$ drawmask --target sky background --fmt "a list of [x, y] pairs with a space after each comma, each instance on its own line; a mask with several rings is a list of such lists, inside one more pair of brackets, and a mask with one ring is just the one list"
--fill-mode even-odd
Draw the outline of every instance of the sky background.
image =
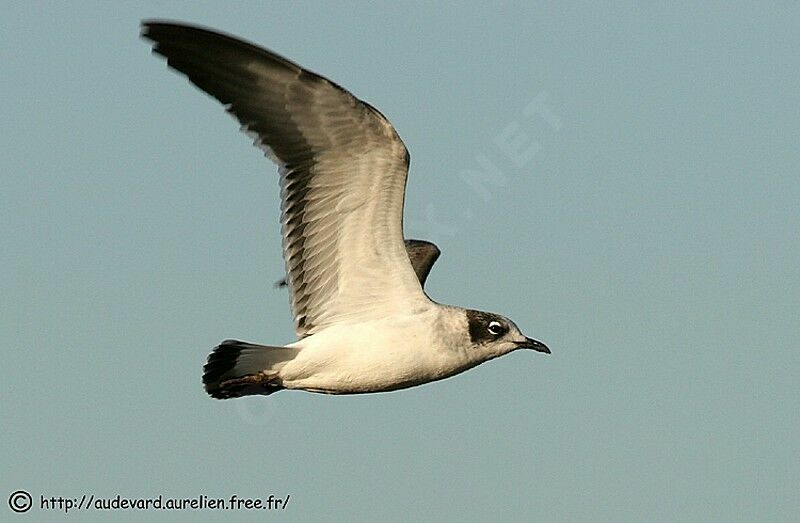
[[[521, 520], [791, 520], [800, 512], [800, 232], [800, 6], [782, 2], [682, 4], [667, 10], [629, 3], [508, 3], [486, 7], [439, 4], [146, 2], [4, 3], [0, 26], [0, 334], [3, 360], [0, 513], [12, 516], [5, 498], [19, 488], [32, 493], [36, 518], [63, 519], [63, 514], [39, 510], [39, 496], [283, 497], [292, 495], [286, 510], [265, 515], [279, 520]], [[201, 368], [211, 347], [227, 337], [276, 344], [295, 340], [285, 291], [272, 288], [282, 275], [277, 172], [220, 106], [156, 58], [138, 35], [142, 18], [168, 18], [208, 25], [264, 45], [344, 86], [382, 111], [393, 123], [413, 156], [406, 201], [406, 236], [435, 241], [444, 251], [427, 284], [436, 301], [499, 312], [551, 347], [553, 354], [514, 353], [444, 381], [394, 393], [341, 397], [292, 392], [232, 401], [213, 401], [201, 390]], [[203, 517], [263, 519], [264, 512], [202, 513]], [[198, 513], [150, 513], [148, 517], [196, 520]], [[110, 515], [82, 512], [81, 521]]]

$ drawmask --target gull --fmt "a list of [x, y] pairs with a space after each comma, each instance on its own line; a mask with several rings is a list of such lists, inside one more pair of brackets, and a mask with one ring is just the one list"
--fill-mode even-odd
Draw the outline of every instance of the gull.
[[269, 394], [286, 389], [332, 394], [351, 394], [393, 391], [447, 378], [520, 348], [550, 354], [547, 345], [524, 335], [510, 319], [497, 314], [441, 304], [430, 299], [422, 287], [440, 251], [433, 243], [404, 239], [402, 227], [404, 196], [410, 157], [397, 132], [381, 112], [338, 85], [266, 49], [207, 28], [168, 21], [143, 21], [141, 36], [153, 42], [153, 52], [165, 57], [168, 65], [224, 105], [267, 156], [278, 165], [281, 200], [282, 249], [297, 341], [281, 347], [233, 340], [223, 341], [211, 352], [204, 367], [203, 384], [209, 396], [220, 399]]

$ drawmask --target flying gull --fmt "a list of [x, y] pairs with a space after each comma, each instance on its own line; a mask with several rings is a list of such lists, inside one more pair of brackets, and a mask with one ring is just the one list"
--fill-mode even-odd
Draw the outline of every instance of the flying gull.
[[402, 222], [409, 153], [390, 122], [376, 109], [334, 83], [270, 51], [216, 31], [181, 23], [144, 21], [141, 36], [154, 42], [153, 51], [165, 57], [169, 66], [187, 76], [192, 83], [221, 102], [280, 169], [283, 249], [290, 300], [298, 341], [284, 346], [268, 346], [233, 340], [224, 341], [212, 351], [204, 368], [203, 382], [208, 395], [221, 399], [293, 389], [333, 394], [348, 394], [391, 391], [446, 378], [521, 348], [551, 353], [542, 342], [524, 336], [512, 321], [500, 315], [435, 303], [423, 291], [423, 284], [440, 251], [432, 243], [403, 239]]

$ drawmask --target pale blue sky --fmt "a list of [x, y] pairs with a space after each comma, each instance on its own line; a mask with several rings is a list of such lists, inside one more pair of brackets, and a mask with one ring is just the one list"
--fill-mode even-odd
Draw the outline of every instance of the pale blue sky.
[[[800, 511], [800, 351], [800, 52], [800, 6], [787, 1], [652, 8], [638, 4], [513, 4], [489, 7], [415, 4], [163, 3], [5, 3], [0, 23], [2, 153], [0, 157], [0, 327], [3, 348], [1, 513], [10, 514], [5, 499], [16, 488], [40, 495], [265, 497], [292, 494], [281, 520], [538, 519], [545, 520], [788, 520]], [[406, 205], [406, 235], [436, 241], [444, 252], [427, 285], [436, 301], [501, 312], [551, 347], [554, 354], [515, 353], [445, 381], [391, 394], [336, 397], [291, 392], [234, 401], [213, 401], [202, 392], [200, 370], [210, 348], [226, 337], [280, 344], [294, 339], [286, 295], [271, 284], [282, 275], [276, 171], [217, 104], [167, 68], [138, 37], [140, 18], [172, 18], [209, 25], [262, 44], [330, 78], [380, 109], [394, 124], [413, 156]], [[516, 155], [499, 145], [511, 138], [522, 140]], [[494, 180], [478, 182], [472, 172], [490, 169]], [[238, 512], [225, 517], [262, 518], [265, 514]], [[153, 515], [197, 519], [198, 513], [166, 514]], [[547, 112], [525, 110], [538, 99]], [[63, 516], [33, 509], [37, 518]]]

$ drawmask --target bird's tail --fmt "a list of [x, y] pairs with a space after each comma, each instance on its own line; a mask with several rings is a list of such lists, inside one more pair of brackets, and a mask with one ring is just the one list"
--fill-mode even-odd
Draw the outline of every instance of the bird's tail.
[[224, 399], [256, 394], [267, 395], [284, 388], [277, 374], [281, 367], [296, 356], [300, 349], [296, 348], [265, 346], [234, 340], [225, 340], [211, 352], [204, 367], [203, 382], [207, 393], [213, 398]]

